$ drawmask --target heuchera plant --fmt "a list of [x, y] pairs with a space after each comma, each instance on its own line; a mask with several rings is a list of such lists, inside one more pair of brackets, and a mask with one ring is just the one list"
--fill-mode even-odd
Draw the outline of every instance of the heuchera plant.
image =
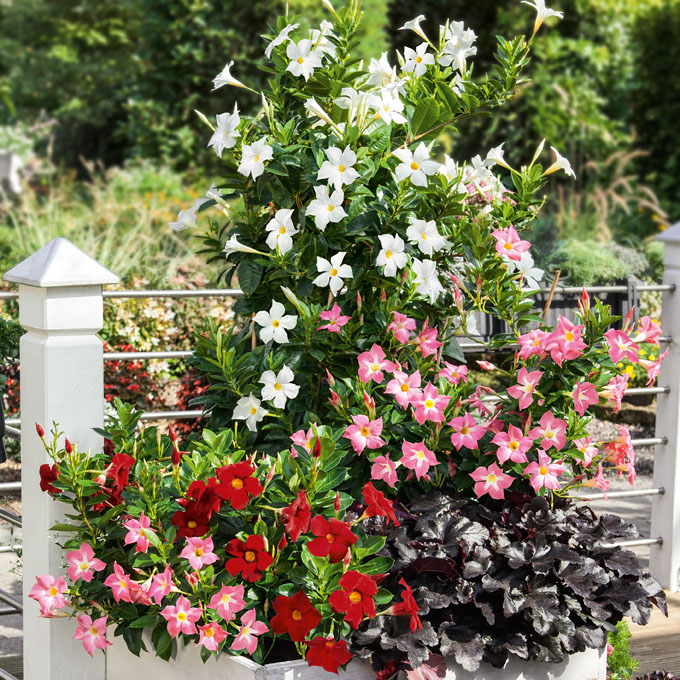
[[[212, 425], [183, 455], [176, 437], [160, 437], [153, 427], [135, 435], [137, 417], [121, 405], [105, 452], [92, 456], [49, 442], [55, 464], [44, 468], [42, 486], [76, 510], [57, 530], [74, 532], [65, 544], [72, 582], [43, 575], [34, 592], [46, 616], [62, 610], [67, 598], [80, 615], [78, 633], [89, 650], [106, 645], [104, 626], [113, 622], [134, 653], [142, 648], [141, 630], [149, 626], [156, 653], [167, 659], [178, 636], [197, 641], [204, 657], [223, 650], [265, 660], [279, 635], [311, 663], [335, 672], [350, 659], [346, 635], [381, 614], [402, 618], [414, 634], [429, 611], [416, 599], [407, 573], [387, 592], [379, 582], [393, 564], [389, 555], [371, 557], [384, 547], [386, 528], [409, 518], [409, 504], [434, 490], [484, 509], [541, 496], [544, 510], [585, 486], [607, 487], [605, 464], [635, 480], [634, 453], [627, 430], [614, 442], [598, 442], [589, 433], [588, 408], [606, 401], [619, 408], [627, 383], [616, 362], [639, 361], [639, 342], [658, 344], [660, 329], [649, 317], [613, 330], [609, 309], [583, 294], [576, 319], [560, 318], [556, 328], [546, 327], [532, 300], [542, 278], [521, 235], [541, 207], [536, 195], [552, 172], [572, 169], [557, 150], [549, 167], [542, 167], [543, 141], [528, 165], [514, 168], [500, 147], [462, 164], [444, 154], [445, 142], [464, 118], [491, 113], [515, 93], [534, 35], [546, 17], [558, 14], [536, 1], [537, 17], [531, 38], [498, 39], [497, 65], [489, 74], [472, 79], [475, 34], [457, 21], [441, 27], [438, 36], [426, 36], [419, 17], [404, 25], [424, 41], [391, 61], [387, 53], [364, 64], [351, 56], [361, 12], [357, 1], [338, 13], [324, 0], [332, 18], [310, 32], [283, 17], [267, 39], [265, 54], [271, 78], [258, 116], [241, 116], [238, 110], [218, 115], [209, 144], [224, 162], [224, 175], [195, 210], [218, 205], [228, 218], [205, 235], [205, 253], [224, 266], [220, 276], [230, 286], [236, 276], [243, 295], [234, 307], [240, 323], [225, 330], [214, 325], [197, 342], [195, 366], [212, 382], [206, 398]], [[480, 311], [504, 322], [506, 331], [490, 340], [498, 363], [477, 362], [505, 387], [493, 390], [473, 379], [457, 338], [475, 336], [474, 318]], [[229, 63], [213, 84], [247, 87], [232, 75]], [[662, 356], [644, 366], [653, 379]], [[526, 658], [544, 658], [531, 646]]]

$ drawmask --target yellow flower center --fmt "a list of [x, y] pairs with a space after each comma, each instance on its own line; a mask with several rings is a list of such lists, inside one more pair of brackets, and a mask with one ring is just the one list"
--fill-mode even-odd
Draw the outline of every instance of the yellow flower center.
[[385, 253], [386, 258], [388, 258], [388, 259], [392, 257], [392, 252], [391, 250], [387, 250]]
[[250, 411], [251, 415], [255, 415], [257, 413], [257, 409], [255, 407], [251, 407]]
[[255, 162], [259, 162], [260, 156], [258, 153], [256, 156], [255, 154], [254, 160]]
[[194, 553], [196, 557], [201, 557], [204, 553], [203, 549], [199, 548], [196, 548]]
[[426, 399], [428, 400], [425, 400], [424, 404], [426, 407], [426, 408], [430, 409], [434, 407], [434, 401], [430, 399]]
[[572, 331], [568, 331], [565, 335], [565, 339], [570, 342], [574, 340], [574, 335]]
[[335, 535], [331, 533], [328, 533], [325, 538], [326, 538], [327, 542], [332, 544], [333, 543], [335, 542]]
[[80, 570], [85, 571], [89, 569], [89, 564], [86, 562], [82, 562], [79, 566]]
[[280, 322], [279, 320], [275, 320], [272, 322], [272, 326], [275, 328], [281, 327], [280, 326]]
[[58, 593], [58, 589], [56, 587], [52, 586], [49, 590], [50, 597], [51, 596], [55, 597]]
[[539, 469], [539, 474], [544, 475], [546, 475], [548, 471], [546, 467], [545, 466], [541, 466]]
[[333, 268], [332, 270], [331, 268], [330, 274], [333, 278], [334, 277], [338, 275], [338, 270], [335, 268]]
[[291, 612], [291, 618], [295, 621], [300, 621], [302, 618], [302, 614], [300, 611], [296, 609]]
[[462, 428], [461, 426], [460, 432], [462, 435], [466, 435], [469, 433], [469, 429], [467, 426], [463, 426]]
[[239, 490], [243, 488], [244, 484], [243, 480], [240, 478], [234, 478], [231, 482], [231, 484], [234, 489]]
[[187, 617], [185, 613], [183, 612], [179, 612], [177, 615], [177, 620], [181, 622], [186, 621]]
[[280, 391], [282, 388], [282, 386], [280, 382], [276, 382], [274, 385], [274, 389], [277, 391]]
[[419, 169], [419, 165], [417, 162], [413, 161], [412, 163], [411, 161], [410, 168], [414, 171], [415, 171]]
[[91, 635], [96, 636], [100, 633], [98, 631], [93, 625], [90, 630]]
[[205, 637], [212, 637], [214, 634], [214, 630], [211, 628], [207, 628], [209, 629], [205, 629], [204, 633]]
[[302, 64], [304, 63], [304, 59], [302, 57], [298, 57], [297, 60], [298, 64]]
[[197, 526], [197, 522], [193, 520], [189, 520], [187, 523], [187, 525], [188, 527], [193, 529], [194, 528]]
[[409, 386], [406, 384], [402, 384], [400, 389], [401, 389], [402, 392], [406, 392], [409, 390]]
[[341, 164], [338, 167], [339, 172], [343, 173], [346, 169], [346, 166]]
[[514, 441], [511, 441], [509, 445], [509, 448], [513, 450], [514, 450], [518, 449], [519, 445], [518, 442]]
[[505, 242], [503, 247], [507, 250], [512, 250], [513, 245], [507, 242]]
[[361, 602], [363, 598], [362, 597], [361, 593], [355, 590], [349, 594], [349, 601], [354, 604]]
[[497, 481], [497, 476], [493, 474], [488, 474], [486, 480], [487, 478], [487, 482], [491, 484], [495, 484]]
[[221, 603], [224, 604], [228, 604], [230, 603], [232, 598], [230, 594], [224, 594], [221, 599]]
[[331, 212], [334, 210], [335, 206], [333, 204], [329, 204], [328, 207], [328, 211]]
[[551, 430], [547, 430], [545, 433], [545, 437], [549, 439], [551, 439], [555, 437], [555, 433]]
[[363, 427], [361, 430], [361, 434], [365, 437], [369, 436], [370, 432], [369, 428], [367, 427]]
[[245, 561], [251, 563], [255, 561], [256, 557], [256, 556], [255, 552], [251, 551], [246, 551], [244, 555], [244, 557]]
[[426, 456], [424, 452], [420, 450], [416, 452], [415, 453], [415, 457], [420, 460], [424, 460]]
[[423, 60], [421, 56], [417, 56], [415, 60], [417, 64], [418, 63], [422, 63]]
[[374, 363], [370, 365], [370, 369], [372, 372], [376, 372], [379, 371], [380, 367], [377, 363]]
[[282, 226], [279, 229], [279, 233], [281, 234], [285, 234], [286, 232], [286, 228]]
[[423, 240], [427, 240], [427, 234], [425, 232], [421, 232], [421, 234], [420, 235]]

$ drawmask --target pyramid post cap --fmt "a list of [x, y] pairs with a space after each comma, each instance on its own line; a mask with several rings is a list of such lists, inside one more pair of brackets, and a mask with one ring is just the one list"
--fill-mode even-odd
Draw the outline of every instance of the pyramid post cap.
[[678, 222], [668, 228], [655, 237], [655, 240], [663, 242], [680, 243], [680, 222]]
[[5, 273], [4, 280], [10, 282], [43, 288], [113, 284], [119, 283], [119, 277], [108, 270], [65, 238], [59, 237], [53, 240]]

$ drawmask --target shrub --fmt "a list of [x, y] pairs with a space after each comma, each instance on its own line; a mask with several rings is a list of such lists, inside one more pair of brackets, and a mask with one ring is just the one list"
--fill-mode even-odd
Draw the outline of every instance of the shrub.
[[621, 619], [616, 626], [616, 631], [613, 631], [608, 634], [608, 643], [611, 647], [611, 652], [608, 656], [607, 665], [607, 674], [608, 680], [626, 680], [630, 678], [639, 665], [638, 661], [630, 656], [629, 651], [629, 644], [631, 636], [630, 630], [626, 621]]

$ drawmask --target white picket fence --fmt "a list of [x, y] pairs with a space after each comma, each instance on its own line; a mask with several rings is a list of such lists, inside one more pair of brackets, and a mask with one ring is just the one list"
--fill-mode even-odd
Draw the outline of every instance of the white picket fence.
[[[148, 291], [103, 291], [103, 285], [117, 283], [119, 278], [64, 239], [56, 239], [5, 274], [5, 280], [18, 284], [20, 322], [27, 331], [21, 340], [21, 432], [18, 421], [7, 420], [9, 435], [20, 436], [23, 474], [22, 487], [23, 580], [24, 628], [24, 676], [26, 680], [107, 680], [106, 657], [101, 653], [91, 659], [83, 653], [81, 643], [72, 639], [73, 625], [69, 621], [39, 618], [37, 609], [27, 597], [37, 574], [63, 572], [61, 552], [48, 528], [61, 520], [61, 507], [40, 490], [37, 482], [39, 465], [49, 461], [33, 426], [35, 422], [48, 426], [53, 422], [82, 448], [101, 449], [102, 440], [92, 429], [104, 425], [103, 361], [109, 359], [188, 358], [189, 352], [105, 353], [97, 334], [103, 326], [103, 297], [148, 297]], [[625, 542], [629, 545], [650, 545], [650, 571], [670, 592], [678, 591], [680, 563], [680, 346], [672, 338], [680, 338], [680, 223], [663, 233], [660, 239], [666, 242], [664, 280], [661, 286], [644, 286], [648, 290], [664, 290], [662, 325], [670, 351], [662, 367], [657, 388], [637, 389], [628, 392], [657, 394], [656, 438], [634, 441], [635, 446], [656, 444], [653, 489], [612, 492], [609, 497], [652, 496], [652, 536]], [[154, 295], [168, 297], [241, 294], [236, 290], [207, 291], [155, 291]], [[200, 411], [146, 413], [143, 418], [151, 420], [198, 417]], [[0, 601], [12, 606], [12, 599], [0, 590]]]

